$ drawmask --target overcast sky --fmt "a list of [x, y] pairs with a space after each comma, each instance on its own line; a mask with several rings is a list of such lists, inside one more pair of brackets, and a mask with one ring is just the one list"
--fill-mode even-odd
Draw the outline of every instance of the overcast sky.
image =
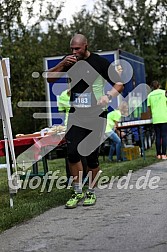
[[[61, 13], [59, 17], [59, 20], [66, 19], [68, 24], [72, 20], [72, 16], [81, 11], [83, 5], [85, 5], [86, 9], [92, 11], [94, 4], [99, 0], [64, 0], [64, 6]], [[43, 11], [45, 12], [46, 7], [49, 2], [51, 2], [55, 7], [60, 6], [60, 4], [62, 0], [46, 0], [48, 1], [43, 1]], [[23, 2], [23, 20], [26, 24], [27, 17], [27, 13], [25, 11], [24, 13], [24, 8], [26, 4], [26, 1]], [[33, 6], [34, 8], [34, 13], [39, 13], [39, 3], [40, 2], [36, 1]], [[146, 3], [149, 4], [151, 2], [155, 4], [158, 1], [156, 0], [147, 0]], [[127, 5], [129, 1], [130, 5], [131, 3], [131, 1], [130, 0], [126, 0]], [[31, 21], [32, 23], [35, 19], [35, 16]]]
[[65, 6], [62, 11], [59, 18], [60, 19], [66, 18], [68, 23], [72, 18], [72, 14], [73, 15], [81, 10], [82, 6], [85, 5], [87, 9], [92, 10], [94, 3], [98, 0], [66, 0]]
[[[65, 0], [64, 6], [62, 9], [62, 11], [58, 19], [58, 21], [63, 20], [61, 19], [66, 19], [68, 25], [72, 19], [72, 16], [76, 14], [77, 12], [81, 11], [83, 5], [87, 8], [85, 9], [92, 11], [93, 9], [94, 4], [98, 1], [96, 0]], [[43, 3], [43, 13], [45, 13], [45, 9], [47, 8], [47, 4], [50, 2], [56, 7], [60, 6], [61, 0], [54, 1], [52, 0], [48, 0], [44, 2]], [[28, 7], [25, 2], [23, 2], [22, 8], [23, 6], [23, 14], [22, 19], [25, 24], [27, 23], [28, 17], [27, 13], [28, 12], [24, 11], [24, 7], [25, 9]], [[37, 1], [33, 4], [34, 14], [39, 13], [39, 7], [40, 9], [39, 2]], [[36, 20], [36, 16], [32, 17], [29, 23], [31, 26]], [[45, 27], [47, 27], [45, 22], [42, 22], [41, 25], [44, 30], [48, 28]]]

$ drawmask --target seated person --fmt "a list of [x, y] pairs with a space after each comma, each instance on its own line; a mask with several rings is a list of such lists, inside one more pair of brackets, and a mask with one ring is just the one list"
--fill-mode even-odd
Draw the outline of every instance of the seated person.
[[[112, 140], [110, 147], [108, 159], [110, 160], [108, 161], [113, 161], [113, 156], [115, 149], [116, 151], [117, 161], [120, 162], [121, 160], [121, 143], [120, 132], [121, 131], [117, 130], [118, 122], [121, 118], [121, 116], [127, 116], [128, 114], [128, 106], [126, 102], [122, 102], [118, 108], [118, 109], [115, 110], [108, 113], [107, 116], [107, 122], [105, 134]], [[121, 137], [125, 136], [124, 135], [124, 133], [122, 131]]]

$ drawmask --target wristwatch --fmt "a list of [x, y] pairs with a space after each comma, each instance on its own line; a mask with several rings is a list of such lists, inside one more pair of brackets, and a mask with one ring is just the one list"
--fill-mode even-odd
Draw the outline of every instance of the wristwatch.
[[108, 94], [105, 95], [108, 97], [110, 103], [112, 100], [112, 95]]

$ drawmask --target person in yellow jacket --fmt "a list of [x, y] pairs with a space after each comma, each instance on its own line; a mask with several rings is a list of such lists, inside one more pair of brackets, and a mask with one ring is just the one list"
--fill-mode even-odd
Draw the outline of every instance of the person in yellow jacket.
[[165, 90], [160, 89], [160, 83], [156, 80], [152, 82], [152, 87], [153, 91], [149, 93], [148, 97], [147, 98], [147, 104], [148, 108], [152, 115], [152, 119], [154, 127], [156, 138], [156, 150], [157, 158], [160, 159], [167, 160], [166, 152], [167, 148], [167, 95]]
[[64, 126], [67, 126], [68, 117], [70, 108], [70, 89], [67, 89], [63, 91], [60, 95], [60, 96], [57, 97], [57, 101], [58, 111], [61, 112], [65, 112]]
[[[123, 116], [127, 116], [128, 114], [128, 106], [126, 102], [122, 102], [116, 110], [112, 111], [107, 114], [107, 122], [105, 134], [112, 140], [111, 142], [108, 159], [110, 160], [108, 161], [113, 161], [113, 155], [115, 150], [116, 150], [117, 162], [120, 162], [121, 160], [121, 143], [120, 132], [121, 131], [117, 130], [118, 123], [120, 120], [122, 115]], [[122, 131], [122, 135], [123, 137], [123, 133]]]
[[[59, 113], [60, 112], [65, 112], [64, 126], [68, 127], [67, 126], [68, 118], [70, 107], [70, 86], [69, 89], [64, 90], [57, 98], [57, 104]], [[85, 157], [81, 157], [81, 161], [83, 165], [83, 181], [84, 179], [85, 177], [86, 179], [87, 171], [87, 166], [86, 159]], [[68, 159], [69, 158], [65, 157], [66, 166], [66, 170], [67, 180], [69, 181], [71, 175], [69, 167]]]

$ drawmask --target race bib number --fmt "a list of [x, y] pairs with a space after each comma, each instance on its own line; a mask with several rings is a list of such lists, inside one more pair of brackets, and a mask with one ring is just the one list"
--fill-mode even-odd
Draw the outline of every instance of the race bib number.
[[74, 96], [74, 101], [73, 103], [74, 107], [82, 108], [86, 108], [91, 107], [91, 93], [75, 93]]

